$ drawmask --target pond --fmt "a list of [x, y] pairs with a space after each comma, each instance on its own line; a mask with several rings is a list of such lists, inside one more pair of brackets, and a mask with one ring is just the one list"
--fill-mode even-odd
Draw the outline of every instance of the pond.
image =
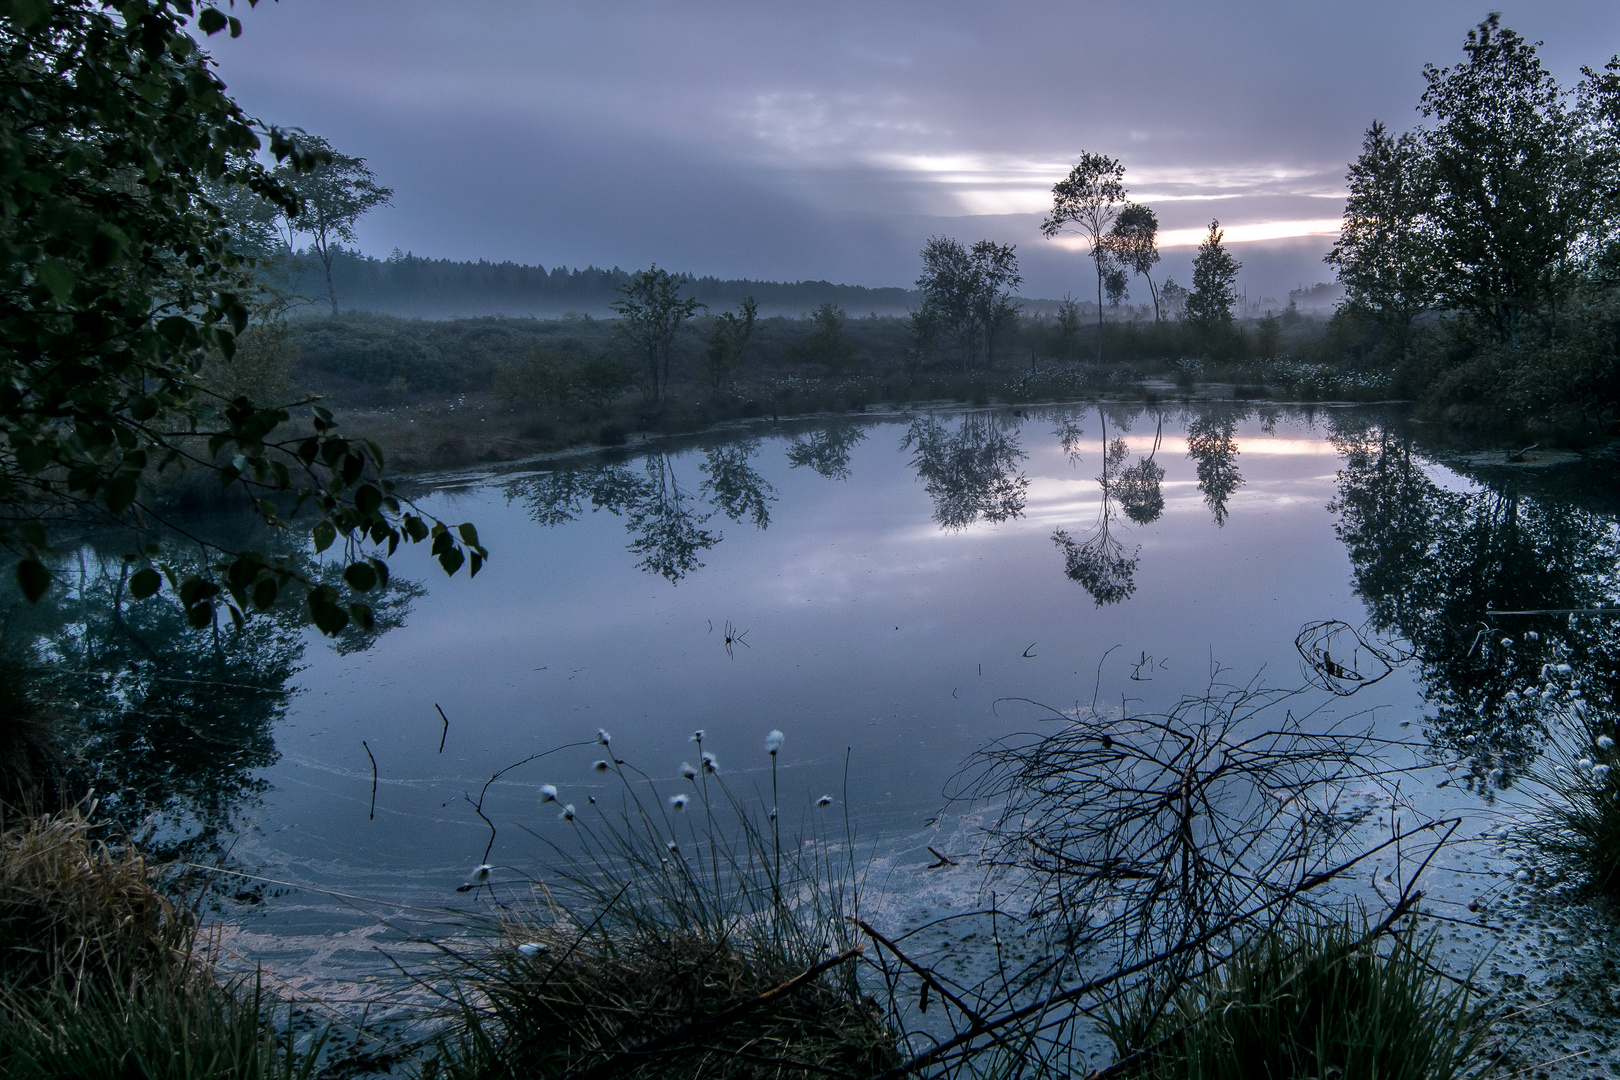
[[[537, 793], [553, 783], [562, 803], [582, 804], [609, 785], [591, 771], [599, 728], [612, 733], [612, 751], [678, 792], [681, 766], [708, 750], [734, 789], [769, 791], [768, 731], [784, 732], [780, 801], [785, 821], [807, 821], [825, 794], [874, 852], [889, 855], [964, 837], [951, 783], [976, 749], [1066, 713], [1160, 711], [1218, 685], [1308, 687], [1319, 719], [1372, 727], [1390, 740], [1423, 741], [1448, 787], [1422, 782], [1424, 812], [1485, 811], [1533, 762], [1544, 735], [1520, 704], [1546, 664], [1568, 664], [1594, 704], [1612, 703], [1620, 668], [1612, 618], [1563, 612], [1612, 604], [1620, 594], [1619, 491], [1605, 463], [1453, 453], [1392, 408], [1262, 406], [1216, 403], [920, 411], [787, 422], [432, 480], [421, 501], [448, 521], [474, 520], [492, 557], [476, 580], [445, 580], [419, 551], [402, 551], [377, 637], [327, 643], [285, 618], [260, 619], [245, 631], [190, 632], [162, 599], [123, 603], [116, 543], [88, 542], [63, 565], [75, 588], [46, 609], [12, 608], [10, 635], [33, 635], [61, 693], [89, 710], [80, 752], [101, 769], [103, 798], [134, 817], [157, 811], [172, 850], [250, 874], [227, 917], [243, 925], [242, 948], [266, 958], [324, 941], [307, 972], [365, 969], [377, 919], [332, 893], [436, 910], [467, 902], [456, 891], [488, 848], [497, 873], [539, 872], [568, 827]], [[924, 862], [890, 857], [888, 887], [903, 892]]]

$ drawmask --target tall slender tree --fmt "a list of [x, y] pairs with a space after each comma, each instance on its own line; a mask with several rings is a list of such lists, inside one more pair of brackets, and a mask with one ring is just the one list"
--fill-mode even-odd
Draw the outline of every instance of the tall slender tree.
[[1112, 257], [1106, 239], [1109, 229], [1126, 201], [1126, 189], [1123, 182], [1124, 169], [1119, 161], [1108, 156], [1083, 152], [1067, 176], [1053, 186], [1053, 208], [1042, 226], [1043, 234], [1050, 239], [1067, 230], [1077, 231], [1086, 238], [1097, 271], [1098, 361], [1102, 360], [1103, 300], [1104, 279]]
[[301, 211], [286, 217], [289, 248], [295, 233], [309, 234], [312, 247], [323, 268], [332, 315], [338, 313], [332, 276], [332, 264], [341, 243], [354, 243], [357, 239], [355, 227], [360, 217], [379, 206], [388, 204], [393, 194], [392, 189], [379, 185], [364, 159], [336, 152], [328, 141], [318, 136], [307, 136], [309, 143], [323, 157], [323, 164], [302, 173], [285, 165], [277, 170], [277, 178], [297, 194], [302, 202]]
[[1107, 246], [1121, 268], [1142, 276], [1148, 284], [1156, 321], [1162, 320], [1159, 291], [1151, 276], [1152, 269], [1161, 260], [1157, 245], [1158, 221], [1155, 212], [1148, 206], [1136, 203], [1128, 203], [1120, 211], [1107, 237]]

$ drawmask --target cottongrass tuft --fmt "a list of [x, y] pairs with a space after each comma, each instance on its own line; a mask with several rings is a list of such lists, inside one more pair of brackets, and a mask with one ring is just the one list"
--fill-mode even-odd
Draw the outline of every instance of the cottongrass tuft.
[[597, 772], [604, 773], [610, 769], [610, 762], [604, 759], [599, 759], [593, 762], [592, 769]]
[[1598, 749], [1606, 751], [1615, 747], [1615, 740], [1607, 734], [1598, 737], [1595, 743]]
[[818, 799], [816, 804], [818, 808], [825, 808], [831, 806], [834, 801], [832, 795], [823, 795]]
[[686, 780], [696, 780], [697, 772], [696, 768], [689, 763], [683, 762], [680, 770], [681, 774]]
[[668, 801], [672, 809], [678, 811], [683, 810], [686, 806], [689, 800], [689, 795], [682, 793], [670, 797]]
[[701, 756], [701, 760], [705, 773], [713, 774], [718, 771], [717, 764], [717, 760], [714, 754], [706, 751]]
[[603, 729], [599, 728], [597, 734], [597, 741], [600, 745], [607, 746], [611, 744], [611, 736]]
[[765, 748], [767, 753], [772, 756], [776, 756], [781, 749], [785, 741], [785, 735], [781, 730], [773, 729], [768, 734], [765, 741]]
[[573, 804], [566, 804], [558, 816], [560, 820], [569, 821], [575, 820], [576, 815], [576, 811]]
[[555, 785], [549, 784], [544, 784], [539, 787], [540, 799], [542, 803], [546, 803], [556, 801], [558, 797], [558, 790]]
[[533, 942], [525, 942], [517, 946], [517, 950], [519, 954], [528, 957], [544, 954], [549, 952], [549, 946], [543, 943]]
[[479, 864], [471, 873], [469, 877], [469, 884], [478, 885], [482, 885], [487, 883], [490, 877], [493, 867], [488, 864]]
[[696, 743], [701, 744], [705, 736], [705, 729], [698, 729], [689, 737], [689, 741]]

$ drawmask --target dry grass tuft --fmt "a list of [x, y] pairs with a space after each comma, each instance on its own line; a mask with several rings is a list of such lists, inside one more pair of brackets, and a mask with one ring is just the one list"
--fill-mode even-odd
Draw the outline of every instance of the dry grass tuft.
[[76, 809], [58, 814], [26, 819], [0, 832], [0, 982], [11, 987], [38, 986], [62, 977], [76, 983], [88, 978], [126, 979], [133, 971], [166, 972], [187, 962], [194, 936], [190, 923], [156, 887], [153, 869], [133, 846], [119, 851], [93, 836], [90, 821]]

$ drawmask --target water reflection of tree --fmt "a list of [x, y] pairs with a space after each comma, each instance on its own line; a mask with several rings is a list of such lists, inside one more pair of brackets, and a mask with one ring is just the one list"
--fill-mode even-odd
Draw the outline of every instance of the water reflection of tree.
[[[184, 612], [164, 594], [137, 601], [128, 596], [129, 563], [86, 546], [56, 568], [65, 587], [17, 613], [7, 635], [31, 642], [44, 695], [56, 702], [73, 785], [96, 792], [101, 812], [125, 830], [153, 827], [152, 846], [172, 855], [194, 858], [219, 857], [243, 810], [267, 785], [255, 772], [278, 760], [273, 725], [285, 715], [291, 678], [300, 670], [306, 638], [300, 611], [285, 604], [234, 627], [228, 623], [197, 629], [188, 625]], [[378, 623], [370, 635], [350, 629], [334, 644], [344, 653], [368, 648], [378, 635], [401, 624], [421, 586], [395, 576], [374, 605]], [[184, 566], [185, 554], [169, 550], [164, 561]]]
[[758, 440], [745, 440], [709, 449], [698, 469], [705, 477], [695, 490], [680, 483], [673, 456], [663, 452], [646, 455], [638, 469], [621, 462], [593, 469], [570, 470], [516, 479], [507, 487], [507, 498], [524, 502], [537, 522], [551, 527], [578, 519], [588, 502], [592, 511], [605, 509], [623, 519], [631, 540], [627, 549], [637, 557], [636, 568], [657, 573], [674, 583], [704, 565], [698, 557], [724, 538], [704, 527], [718, 511], [737, 523], [747, 518], [761, 530], [769, 525], [769, 504], [775, 500], [774, 489], [750, 463], [760, 447]]
[[1546, 730], [1541, 718], [1544, 664], [1568, 663], [1572, 671], [1558, 680], [1581, 691], [1595, 709], [1612, 713], [1620, 670], [1620, 636], [1612, 619], [1575, 619], [1559, 614], [1507, 618], [1489, 614], [1491, 610], [1537, 610], [1602, 606], [1620, 598], [1620, 542], [1612, 518], [1559, 499], [1528, 497], [1511, 477], [1470, 491], [1446, 490], [1432, 481], [1406, 441], [1377, 426], [1347, 431], [1342, 425], [1333, 438], [1344, 459], [1333, 509], [1339, 514], [1338, 530], [1354, 566], [1356, 589], [1368, 604], [1375, 629], [1409, 639], [1416, 650], [1425, 697], [1431, 708], [1429, 738], [1472, 762], [1470, 783], [1483, 790], [1507, 786], [1538, 752]]
[[867, 436], [861, 428], [850, 427], [832, 427], [798, 437], [787, 447], [787, 458], [792, 467], [807, 467], [827, 479], [842, 480], [849, 479], [849, 451]]
[[1218, 527], [1223, 527], [1227, 514], [1226, 504], [1231, 495], [1244, 483], [1236, 464], [1239, 449], [1234, 436], [1237, 423], [1243, 416], [1232, 413], [1201, 412], [1189, 422], [1187, 430], [1188, 454], [1195, 460], [1199, 487]]
[[1139, 459], [1135, 464], [1121, 469], [1113, 485], [1125, 515], [1139, 525], [1151, 524], [1161, 516], [1165, 505], [1161, 486], [1165, 473], [1164, 468], [1156, 463], [1155, 457], [1162, 441], [1163, 419], [1160, 415], [1152, 449], [1148, 455]]
[[914, 420], [900, 444], [902, 449], [915, 449], [912, 463], [934, 503], [934, 521], [946, 528], [961, 529], [980, 519], [997, 523], [1019, 517], [1024, 510], [1028, 479], [1014, 470], [1026, 455], [1019, 446], [1016, 427], [1007, 419], [989, 414], [965, 414], [954, 431], [932, 415]]
[[[1130, 453], [1123, 438], [1107, 439], [1107, 415], [1102, 414], [1103, 470], [1097, 478], [1102, 496], [1097, 525], [1085, 542], [1077, 541], [1064, 529], [1056, 529], [1052, 535], [1053, 542], [1065, 552], [1065, 575], [1083, 586], [1099, 606], [1121, 602], [1135, 592], [1134, 574], [1138, 560], [1137, 553], [1126, 554], [1124, 544], [1111, 531], [1118, 477], [1121, 473], [1132, 471], [1121, 468]], [[1056, 433], [1064, 443], [1075, 432], [1061, 428]], [[1066, 446], [1071, 460], [1078, 463], [1077, 451]]]

